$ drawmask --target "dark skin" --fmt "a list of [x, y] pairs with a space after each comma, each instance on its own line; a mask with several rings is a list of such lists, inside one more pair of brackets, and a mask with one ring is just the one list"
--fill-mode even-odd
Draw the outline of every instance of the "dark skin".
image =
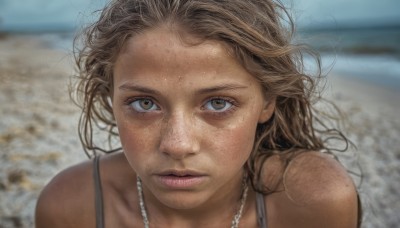
[[[273, 228], [308, 227], [329, 227], [336, 228], [356, 227], [357, 219], [357, 195], [353, 183], [341, 165], [331, 157], [317, 152], [308, 152], [294, 158], [286, 172], [286, 190], [271, 194], [265, 197], [267, 212], [268, 226]], [[36, 228], [57, 227], [61, 228], [74, 227], [95, 227], [94, 191], [92, 173], [92, 161], [88, 161], [67, 169], [56, 176], [43, 191], [38, 201], [36, 212]], [[143, 227], [136, 190], [136, 176], [122, 153], [102, 157], [100, 167], [104, 199], [105, 215], [105, 227]], [[254, 191], [251, 190], [240, 223], [240, 227], [257, 227]], [[277, 157], [272, 157], [267, 162], [270, 168], [279, 168], [283, 165]], [[202, 227], [228, 227], [232, 217], [230, 213], [227, 220], [212, 225], [208, 224]], [[268, 176], [271, 170], [264, 168], [266, 185], [271, 185], [278, 176]], [[284, 183], [280, 183], [280, 189]], [[315, 173], [321, 174], [316, 177]]]

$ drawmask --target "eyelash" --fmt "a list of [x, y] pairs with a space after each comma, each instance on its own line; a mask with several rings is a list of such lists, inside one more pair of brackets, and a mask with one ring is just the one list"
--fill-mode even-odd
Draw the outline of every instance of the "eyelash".
[[156, 105], [158, 109], [157, 110], [161, 109], [159, 108], [160, 106], [153, 100], [156, 100], [151, 97], [136, 97], [132, 98], [128, 98], [124, 103], [124, 105], [128, 106], [128, 108], [136, 113], [143, 114], [147, 114], [153, 111], [139, 111], [137, 110], [132, 106], [134, 102], [144, 100], [149, 100], [154, 103], [152, 104], [155, 105]]
[[[238, 102], [235, 100], [231, 98], [227, 97], [213, 97], [208, 99], [207, 99], [202, 106], [202, 110], [205, 110], [212, 115], [216, 116], [217, 117], [222, 117], [228, 115], [233, 112], [235, 111], [238, 106]], [[214, 100], [221, 100], [226, 102], [230, 104], [231, 106], [225, 110], [223, 111], [218, 111], [206, 110], [205, 105], [209, 102], [213, 101]]]
[[[223, 97], [217, 96], [218, 97], [213, 97], [206, 99], [206, 100], [201, 107], [201, 109], [214, 116], [221, 117], [228, 115], [234, 111], [235, 111], [238, 106], [238, 102], [235, 100], [231, 98], [227, 97]], [[145, 112], [138, 111], [133, 107], [132, 106], [133, 103], [137, 101], [144, 100], [149, 100], [153, 102], [159, 109], [161, 107], [154, 101], [155, 99], [151, 97], [135, 97], [133, 98], [128, 98], [124, 103], [124, 105], [128, 106], [128, 108], [136, 113], [142, 114], [148, 114], [152, 112], [152, 111]], [[230, 104], [231, 106], [225, 110], [223, 111], [217, 111], [207, 110], [205, 107], [207, 103], [212, 101], [215, 100], [221, 100]]]

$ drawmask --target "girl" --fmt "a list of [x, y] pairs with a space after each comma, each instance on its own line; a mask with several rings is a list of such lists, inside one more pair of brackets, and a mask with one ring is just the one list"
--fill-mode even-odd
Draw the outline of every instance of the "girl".
[[[282, 5], [270, 0], [113, 0], [102, 12], [100, 19], [86, 30], [85, 42], [77, 57], [80, 80], [76, 92], [82, 106], [82, 115], [79, 125], [81, 139], [86, 152], [95, 159], [67, 169], [56, 176], [43, 191], [38, 201], [36, 212], [37, 227], [262, 227], [311, 227], [352, 228], [358, 225], [357, 193], [353, 183], [343, 167], [331, 156], [323, 139], [330, 131], [316, 130], [315, 123], [325, 127], [310, 104], [315, 88], [314, 79], [302, 72], [301, 47], [291, 44], [288, 27], [281, 24], [286, 18], [292, 24]], [[111, 137], [117, 136], [122, 147], [108, 150], [100, 148], [93, 141], [94, 126], [107, 131]], [[103, 151], [110, 155], [100, 156], [95, 151]]]

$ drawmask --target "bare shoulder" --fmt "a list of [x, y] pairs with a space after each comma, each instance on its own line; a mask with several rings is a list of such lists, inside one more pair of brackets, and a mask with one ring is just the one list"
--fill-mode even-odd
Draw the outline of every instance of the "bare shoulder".
[[299, 204], [312, 204], [327, 201], [334, 201], [351, 196], [356, 193], [354, 184], [344, 167], [335, 159], [331, 155], [317, 152], [308, 152], [296, 156], [289, 164], [284, 175], [284, 184], [287, 195]]
[[38, 199], [35, 215], [35, 219], [36, 227], [40, 228], [51, 227], [91, 227], [95, 226], [91, 222], [94, 215], [93, 180], [92, 176], [93, 162], [90, 160], [68, 168], [62, 171], [53, 178], [42, 191]]
[[[95, 227], [96, 216], [95, 209], [94, 170], [93, 159], [73, 166], [66, 169], [57, 174], [42, 191], [37, 203], [35, 217], [36, 228], [44, 228], [48, 227], [57, 228], [64, 228]], [[128, 190], [133, 189], [132, 179], [134, 179], [135, 174], [130, 167], [122, 153], [101, 156], [99, 168], [99, 176], [101, 177], [102, 197], [105, 213], [105, 215], [111, 215], [108, 221], [114, 222], [117, 215], [112, 214], [115, 210], [109, 209], [111, 204], [116, 204], [121, 202], [121, 198], [132, 192]]]
[[358, 211], [357, 204], [357, 192], [352, 180], [343, 166], [335, 159], [332, 156], [318, 152], [308, 152], [297, 155], [293, 158], [288, 165], [283, 175], [283, 179], [282, 183], [284, 191], [271, 195], [272, 204], [278, 209], [272, 220], [278, 223], [273, 227], [335, 227], [339, 228], [353, 227], [357, 227], [357, 215]]

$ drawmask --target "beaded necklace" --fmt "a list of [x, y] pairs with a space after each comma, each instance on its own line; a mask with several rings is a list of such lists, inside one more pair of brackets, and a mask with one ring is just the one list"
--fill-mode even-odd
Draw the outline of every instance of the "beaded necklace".
[[[238, 227], [243, 210], [247, 197], [248, 187], [246, 179], [246, 174], [243, 179], [243, 186], [244, 188], [241, 195], [240, 202], [240, 206], [238, 210], [234, 216], [231, 223], [231, 228], [238, 228]], [[144, 225], [145, 228], [149, 228], [149, 222], [147, 212], [145, 207], [143, 194], [142, 185], [141, 179], [137, 175], [137, 188], [139, 199], [139, 204]]]

